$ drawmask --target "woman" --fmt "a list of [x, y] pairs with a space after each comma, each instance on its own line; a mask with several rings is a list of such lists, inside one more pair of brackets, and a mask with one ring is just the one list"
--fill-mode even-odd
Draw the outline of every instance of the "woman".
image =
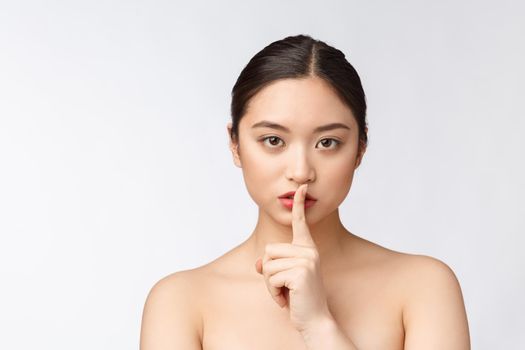
[[199, 268], [177, 272], [161, 279], [150, 291], [144, 309], [141, 334], [141, 350], [180, 349], [197, 350], [240, 349], [470, 349], [467, 318], [460, 286], [452, 270], [444, 263], [432, 257], [402, 253], [382, 247], [351, 233], [341, 224], [338, 208], [349, 192], [355, 170], [360, 164], [367, 146], [366, 103], [359, 76], [342, 52], [309, 36], [297, 35], [274, 42], [255, 55], [241, 73], [232, 91], [232, 121], [227, 127], [234, 164], [242, 170], [248, 192], [259, 208], [257, 225], [248, 239], [221, 257]]

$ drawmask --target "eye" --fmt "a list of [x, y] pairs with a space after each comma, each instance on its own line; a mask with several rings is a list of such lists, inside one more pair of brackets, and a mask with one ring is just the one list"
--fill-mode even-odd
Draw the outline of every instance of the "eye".
[[[341, 143], [341, 141], [331, 138], [324, 138], [326, 139], [322, 139], [319, 143], [321, 143], [325, 146], [335, 144], [335, 146], [330, 148], [331, 147], [324, 147], [322, 148], [329, 149], [334, 149], [339, 147]], [[269, 148], [277, 148], [275, 147], [278, 143], [278, 141], [282, 141], [279, 137], [275, 136], [268, 136], [260, 139], [259, 141], [264, 143], [266, 140], [270, 140], [270, 145], [273, 145]], [[327, 144], [326, 140], [327, 141], [329, 142]]]
[[327, 144], [323, 141], [329, 141], [329, 145], [335, 144], [335, 146], [330, 149], [334, 149], [340, 147], [341, 141], [331, 138], [326, 138], [320, 141], [323, 145], [325, 145]]
[[[275, 140], [282, 140], [278, 137], [274, 136], [266, 136], [268, 137], [261, 138], [260, 141], [264, 143], [267, 140], [271, 140], [270, 143], [273, 146], [275, 146]], [[272, 148], [276, 148], [274, 147], [269, 147]]]

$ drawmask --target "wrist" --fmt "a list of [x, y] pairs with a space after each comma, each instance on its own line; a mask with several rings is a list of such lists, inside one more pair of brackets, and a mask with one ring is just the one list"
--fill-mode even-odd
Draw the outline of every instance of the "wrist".
[[300, 332], [302, 333], [312, 331], [317, 331], [317, 333], [320, 329], [324, 329], [329, 326], [332, 322], [336, 322], [333, 316], [328, 308], [321, 313], [317, 314], [317, 317], [311, 318], [308, 323], [304, 324], [303, 328]]
[[328, 349], [339, 350], [356, 350], [357, 348], [339, 326], [335, 319], [330, 315], [317, 319], [308, 329], [303, 330], [301, 334], [304, 340], [307, 349], [312, 350]]
[[306, 327], [300, 331], [301, 335], [306, 339], [321, 338], [326, 335], [334, 331], [334, 328], [337, 328], [338, 326], [335, 320], [331, 314], [325, 315], [314, 320]]

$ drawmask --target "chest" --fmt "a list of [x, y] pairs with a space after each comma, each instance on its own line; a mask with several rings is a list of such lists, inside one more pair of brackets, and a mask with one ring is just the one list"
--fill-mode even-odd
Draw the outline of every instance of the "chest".
[[[296, 350], [306, 350], [301, 335], [292, 325], [286, 310], [279, 307], [272, 299], [264, 284], [253, 284], [238, 285], [222, 283], [208, 290], [203, 313], [203, 350], [279, 349]], [[342, 331], [354, 342], [359, 349], [403, 349], [404, 332], [400, 299], [393, 286], [386, 281], [367, 280], [365, 284], [356, 280], [343, 283], [339, 281], [327, 282], [325, 288], [331, 312]]]

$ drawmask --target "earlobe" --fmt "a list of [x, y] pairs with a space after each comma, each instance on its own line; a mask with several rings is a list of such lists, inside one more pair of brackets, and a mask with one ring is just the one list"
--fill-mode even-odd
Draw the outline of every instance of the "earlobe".
[[227, 126], [227, 130], [229, 139], [229, 143], [230, 151], [231, 151], [234, 163], [237, 167], [242, 168], [239, 152], [238, 150], [239, 146], [232, 136], [232, 124], [230, 121]]
[[234, 143], [232, 143], [231, 142], [230, 147], [232, 154], [234, 163], [237, 167], [242, 168], [242, 166], [238, 150], [238, 144]]
[[357, 169], [360, 165], [363, 157], [366, 150], [366, 146], [363, 145], [362, 147], [363, 147], [361, 151], [359, 153], [357, 158], [356, 159], [355, 169]]
[[361, 162], [361, 158], [358, 154], [358, 158], [357, 156], [355, 165], [354, 170], [358, 168]]

